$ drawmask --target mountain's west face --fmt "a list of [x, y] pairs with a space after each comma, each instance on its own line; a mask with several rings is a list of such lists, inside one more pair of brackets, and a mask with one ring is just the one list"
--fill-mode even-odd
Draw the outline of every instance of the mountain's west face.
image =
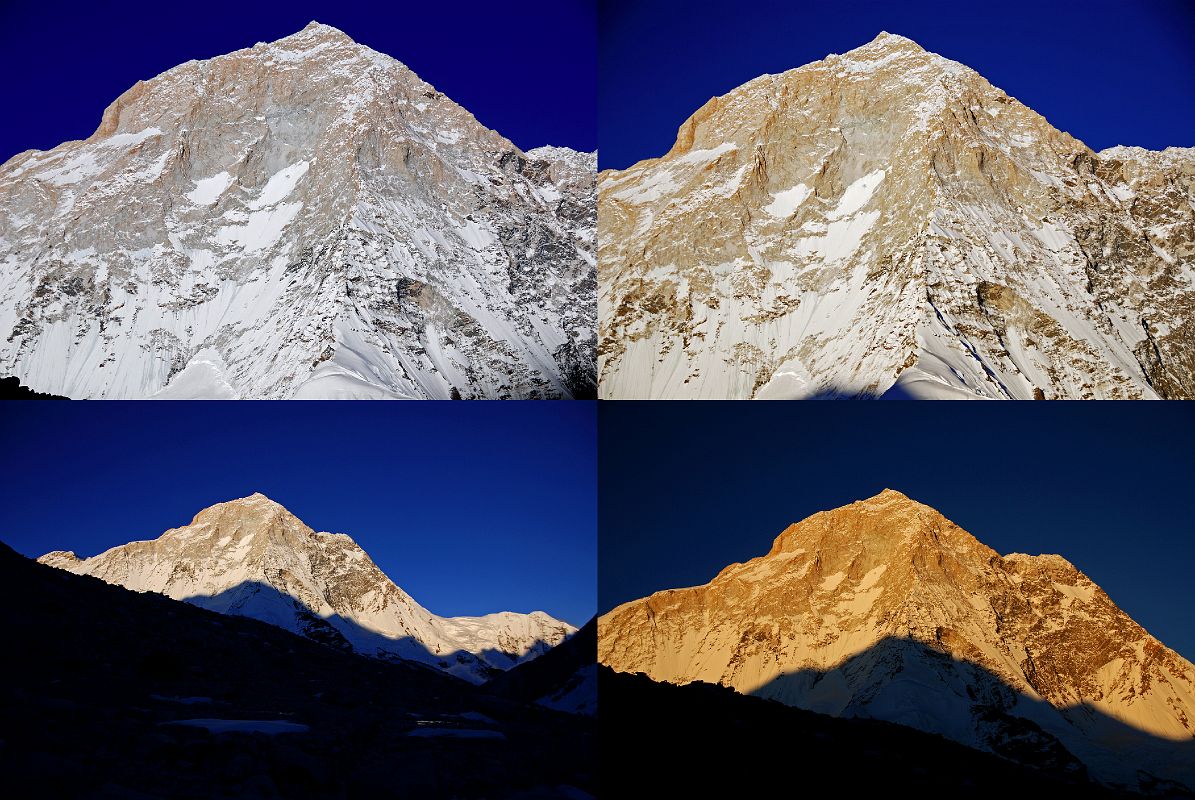
[[661, 592], [618, 607], [599, 619], [598, 661], [624, 672], [642, 672], [659, 681], [717, 683], [793, 705], [838, 716], [872, 717], [902, 723], [1028, 763], [1075, 769], [1082, 763], [1095, 779], [1146, 789], [1154, 776], [1195, 786], [1195, 666], [1161, 644], [1125, 614], [1091, 580], [1060, 556], [999, 555], [931, 508], [888, 490], [868, 500], [814, 515], [782, 532], [767, 555], [727, 567], [707, 585]]
[[595, 156], [552, 146], [523, 153], [397, 61], [357, 44], [336, 29], [314, 23], [295, 35], [209, 60], [187, 62], [127, 91], [106, 110], [99, 128], [88, 140], [19, 154], [0, 167], [0, 369], [37, 390], [83, 398], [290, 397], [522, 398], [584, 396], [595, 392]]
[[612, 398], [794, 398], [830, 395], [1017, 398], [1195, 398], [1195, 148], [1170, 148], [1161, 153], [1120, 146], [1097, 154], [972, 71], [897, 36], [882, 34], [864, 47], [777, 75], [765, 75], [705, 104], [682, 127], [669, 154], [599, 176], [600, 337], [599, 370], [602, 396]]
[[200, 512], [189, 525], [170, 530], [151, 541], [132, 542], [83, 560], [71, 552], [54, 551], [37, 560], [74, 573], [91, 575], [136, 591], [154, 591], [216, 611], [256, 618], [338, 648], [381, 658], [399, 657], [429, 664], [478, 683], [502, 670], [536, 657], [568, 637], [576, 629], [539, 611], [528, 614], [504, 612], [478, 617], [440, 617], [428, 611], [394, 584], [348, 535], [316, 532], [280, 505], [260, 494], [219, 504]]

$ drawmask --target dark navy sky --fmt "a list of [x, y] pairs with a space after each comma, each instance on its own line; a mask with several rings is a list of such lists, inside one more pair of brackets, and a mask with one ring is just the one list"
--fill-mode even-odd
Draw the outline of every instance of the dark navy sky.
[[296, 33], [313, 20], [339, 28], [359, 42], [398, 59], [489, 126], [526, 149], [550, 143], [591, 151], [596, 146], [595, 113], [596, 73], [595, 0], [523, 0], [517, 4], [476, 1], [387, 3], [229, 0], [206, 0], [200, 4], [164, 3], [157, 0], [125, 0], [119, 3], [58, 3], [41, 0], [1, 0], [0, 5], [0, 75], [4, 75], [5, 124], [0, 127], [0, 163], [28, 148], [48, 149], [67, 140], [87, 138], [97, 128], [104, 108], [137, 81], [147, 79], [190, 59], [204, 59]]
[[132, 540], [155, 538], [167, 529], [189, 523], [196, 512], [212, 504], [262, 491], [315, 529], [350, 534], [398, 585], [435, 613], [452, 615], [541, 610], [580, 626], [596, 609], [596, 437], [594, 403], [494, 402], [294, 403], [9, 402], [0, 407], [0, 473], [4, 478], [0, 517], [0, 539], [28, 557], [55, 549], [71, 549], [85, 557]]
[[662, 155], [672, 146], [678, 126], [710, 97], [720, 95], [761, 74], [781, 72], [865, 44], [883, 30], [909, 37], [925, 48], [972, 67], [989, 80], [1096, 150], [1122, 143], [1152, 148], [1195, 145], [1195, 3], [1190, 0], [1012, 0], [980, 6], [951, 0], [753, 0], [690, 0], [686, 3], [651, 0], [602, 0], [599, 15], [599, 156], [601, 168], [624, 168], [639, 160]]
[[599, 608], [603, 611], [658, 590], [707, 583], [724, 566], [764, 554], [784, 527], [818, 511], [838, 507], [891, 488], [932, 506], [999, 553], [1060, 553], [1101, 586], [1119, 606], [1154, 635], [1189, 659], [1195, 658], [1195, 579], [1195, 529], [1191, 514], [1191, 488], [1195, 483], [1195, 403], [1102, 402], [918, 403], [602, 403], [599, 408], [600, 488]]

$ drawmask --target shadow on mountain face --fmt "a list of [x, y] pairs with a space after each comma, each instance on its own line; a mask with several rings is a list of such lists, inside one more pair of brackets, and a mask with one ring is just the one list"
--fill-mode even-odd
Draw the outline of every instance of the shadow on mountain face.
[[[518, 664], [518, 657], [497, 649], [484, 649], [477, 654], [467, 651], [435, 652], [412, 636], [391, 638], [363, 627], [354, 621], [340, 615], [321, 617], [300, 599], [262, 582], [247, 581], [213, 595], [198, 595], [186, 598], [183, 602], [223, 614], [248, 617], [269, 622], [290, 631], [293, 624], [298, 624], [304, 637], [336, 649], [390, 661], [414, 661], [444, 670], [459, 677], [466, 671], [480, 674], [482, 680], [487, 680]], [[529, 651], [543, 654], [553, 647], [543, 640], [537, 640]]]
[[798, 401], [863, 401], [886, 400], [920, 400], [924, 399], [913, 394], [901, 385], [895, 384], [881, 394], [865, 392], [860, 392], [854, 389], [840, 388], [832, 386], [823, 388], [813, 393], [801, 397]]
[[1090, 783], [1081, 776], [1033, 769], [903, 725], [868, 719], [841, 719], [791, 707], [712, 684], [694, 683], [682, 686], [654, 682], [645, 675], [620, 673], [599, 665], [601, 776], [601, 797], [658, 796], [750, 797], [755, 795], [857, 797], [873, 791], [877, 797], [989, 797], [1112, 798], [1137, 797]]
[[916, 400], [920, 399], [902, 388], [895, 385], [881, 395], [844, 389], [824, 388], [812, 394], [802, 397], [801, 400], [816, 401], [861, 401], [886, 400]]
[[[1008, 686], [1000, 677], [979, 664], [955, 658], [918, 640], [890, 636], [828, 671], [809, 669], [780, 675], [750, 694], [791, 706], [839, 717], [869, 717], [881, 713], [884, 719], [990, 751], [1009, 760], [1054, 775], [1074, 775], [1153, 794], [1195, 798], [1188, 786], [1195, 762], [1195, 738], [1178, 741], [1154, 736], [1106, 714], [1088, 703], [1060, 709]], [[878, 685], [861, 703], [848, 703], [847, 686]], [[1042, 662], [1026, 678], [1032, 686], [1050, 666]]]
[[[0, 683], [0, 768], [7, 796], [72, 797], [486, 797], [527, 798], [592, 795], [596, 787], [596, 758], [593, 721], [486, 694], [481, 689], [420, 664], [385, 662], [339, 651], [249, 618], [222, 615], [152, 593], [138, 593], [36, 563], [0, 544], [0, 598], [13, 613], [4, 621], [4, 679]], [[217, 733], [170, 723], [192, 719], [285, 721], [309, 727], [304, 733]]]
[[[895, 383], [880, 393], [870, 392], [862, 392], [844, 387], [828, 386], [799, 399], [813, 401], [833, 401], [837, 400], [858, 401], [894, 401], [924, 401], [930, 398], [911, 392], [905, 384]], [[945, 390], [957, 393], [957, 399], [964, 400], [973, 400], [988, 399], [978, 395], [971, 395], [964, 389], [957, 387]]]

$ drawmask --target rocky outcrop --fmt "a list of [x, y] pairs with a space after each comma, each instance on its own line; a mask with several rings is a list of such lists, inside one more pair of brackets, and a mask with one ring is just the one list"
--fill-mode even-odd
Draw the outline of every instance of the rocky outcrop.
[[156, 539], [122, 545], [83, 560], [71, 552], [55, 551], [40, 557], [39, 562], [78, 574], [90, 575], [133, 590], [156, 592], [215, 611], [259, 619], [337, 648], [385, 659], [401, 658], [429, 664], [470, 681], [480, 682], [508, 668], [541, 655], [576, 629], [539, 611], [528, 614], [502, 612], [479, 617], [440, 617], [425, 609], [387, 577], [349, 535], [315, 532], [282, 506], [259, 494], [205, 508], [186, 526], [169, 530]]
[[600, 339], [599, 372], [603, 398], [731, 398], [788, 399], [811, 397], [1048, 398], [1195, 398], [1195, 204], [1195, 149], [1171, 148], [1161, 153], [1123, 147], [1097, 154], [967, 68], [886, 32], [865, 46], [781, 74], [761, 76], [709, 102], [684, 123], [669, 154], [599, 176]]
[[188, 62], [131, 88], [108, 108], [96, 133], [85, 141], [19, 154], [0, 167], [0, 373], [14, 375], [31, 388], [77, 398], [553, 398], [593, 392], [596, 348], [594, 155], [548, 147], [524, 153], [398, 62], [354, 42], [335, 28], [314, 23], [295, 35], [208, 60]]
[[599, 619], [598, 661], [623, 672], [643, 672], [657, 681], [717, 683], [803, 708], [839, 716], [873, 717], [909, 725], [1026, 763], [1064, 769], [1082, 764], [1098, 780], [1137, 789], [1158, 778], [1195, 784], [1190, 756], [1195, 750], [1195, 667], [1142, 629], [1082, 572], [1060, 556], [1000, 555], [931, 508], [888, 489], [874, 498], [810, 517], [782, 532], [767, 555], [726, 567], [707, 585], [666, 591], [618, 607]]

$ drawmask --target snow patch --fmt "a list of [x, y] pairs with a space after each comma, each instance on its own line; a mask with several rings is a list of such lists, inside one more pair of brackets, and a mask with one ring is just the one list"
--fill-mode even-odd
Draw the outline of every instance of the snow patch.
[[259, 197], [248, 203], [248, 209], [257, 210], [277, 204], [291, 193], [301, 178], [307, 173], [309, 166], [309, 161], [300, 161], [277, 172], [268, 180]]
[[195, 189], [185, 195], [194, 204], [204, 206], [210, 206], [226, 191], [233, 179], [229, 172], [223, 171], [211, 177], [194, 181]]
[[244, 225], [223, 226], [217, 230], [215, 239], [222, 244], [239, 246], [247, 253], [255, 253], [269, 248], [278, 242], [284, 230], [294, 219], [303, 206], [302, 202], [278, 204], [276, 207], [252, 212], [246, 217]]
[[689, 152], [677, 159], [678, 162], [688, 164], [696, 164], [705, 163], [714, 159], [726, 153], [737, 150], [737, 145], [731, 142], [725, 142], [713, 148], [696, 150]]
[[775, 218], [786, 218], [792, 215], [795, 211], [811, 194], [811, 189], [801, 182], [789, 189], [772, 194], [773, 201], [762, 209], [767, 213]]
[[820, 589], [823, 591], [832, 591], [837, 588], [840, 583], [845, 579], [846, 573], [841, 571], [826, 577], [820, 584]]
[[885, 169], [873, 171], [858, 179], [848, 186], [835, 209], [828, 214], [829, 219], [838, 219], [852, 215], [863, 208], [870, 200], [876, 188], [885, 177]]

